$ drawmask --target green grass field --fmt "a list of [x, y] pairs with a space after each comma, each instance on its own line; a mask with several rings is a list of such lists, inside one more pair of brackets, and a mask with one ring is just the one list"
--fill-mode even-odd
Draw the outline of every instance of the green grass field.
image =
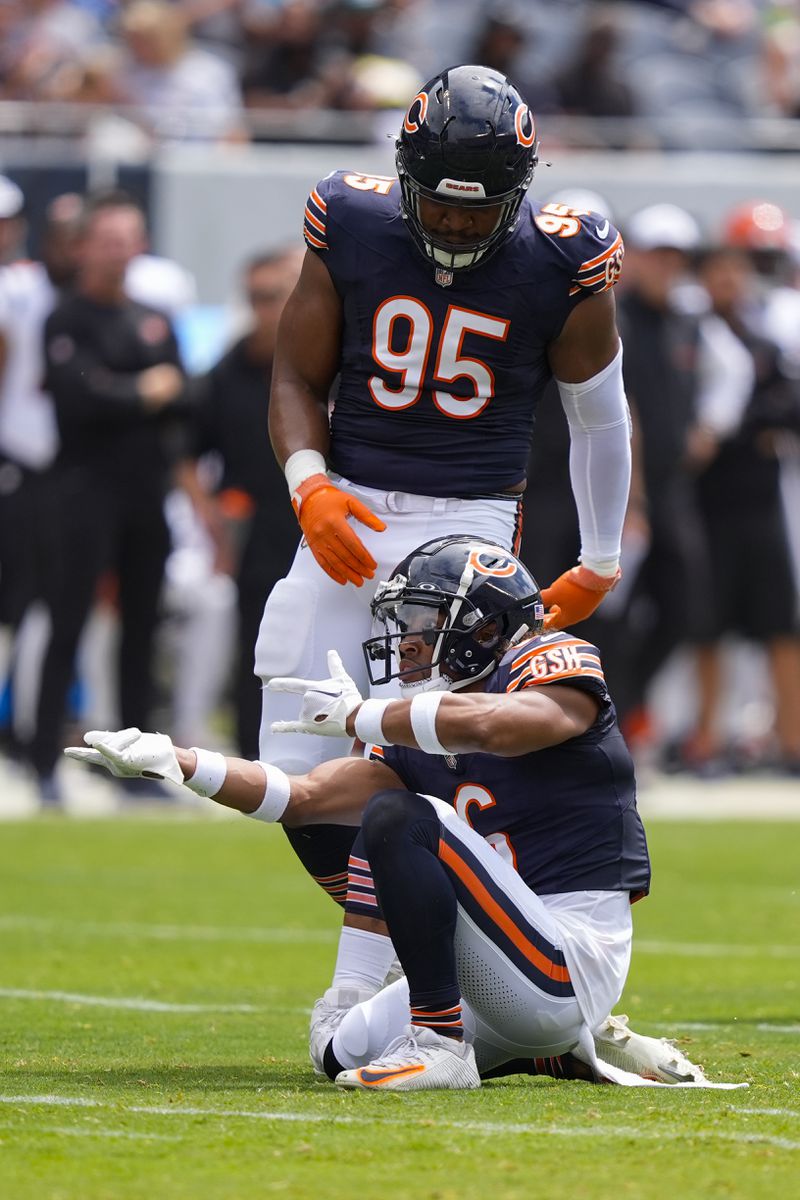
[[673, 1036], [714, 1078], [751, 1081], [749, 1089], [730, 1092], [622, 1089], [516, 1078], [489, 1083], [476, 1093], [385, 1095], [342, 1093], [314, 1079], [306, 1053], [307, 1011], [328, 980], [335, 952], [338, 910], [307, 881], [277, 829], [193, 815], [164, 820], [139, 814], [106, 821], [70, 821], [55, 817], [0, 824], [2, 1071], [0, 1075], [0, 1195], [5, 1200], [207, 1200], [272, 1196], [336, 1198], [594, 1198], [794, 1197], [800, 1190], [800, 945], [799, 833], [797, 824], [649, 822], [655, 877], [653, 896], [637, 906], [633, 967], [622, 1007], [640, 1031]]

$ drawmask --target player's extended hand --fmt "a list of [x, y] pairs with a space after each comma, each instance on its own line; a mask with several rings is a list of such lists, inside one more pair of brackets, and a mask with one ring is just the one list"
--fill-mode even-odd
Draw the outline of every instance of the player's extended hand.
[[319, 565], [334, 581], [342, 585], [351, 582], [360, 588], [366, 579], [372, 579], [378, 565], [349, 524], [350, 518], [354, 518], [375, 531], [385, 531], [386, 524], [357, 498], [338, 488], [322, 473], [307, 478], [293, 495], [292, 502], [307, 543]]
[[89, 731], [83, 736], [88, 748], [71, 746], [64, 750], [65, 755], [83, 762], [103, 766], [116, 777], [125, 778], [143, 776], [147, 778], [167, 779], [177, 784], [183, 784], [184, 780], [171, 739], [166, 735], [155, 733], [143, 733], [137, 728], [133, 727], [119, 731]]
[[552, 585], [542, 591], [542, 600], [549, 610], [545, 616], [544, 629], [548, 632], [564, 629], [589, 617], [601, 603], [603, 596], [615, 586], [621, 576], [619, 569], [614, 576], [601, 576], [581, 564], [572, 568], [557, 578]]
[[271, 724], [272, 733], [305, 733], [347, 738], [346, 719], [363, 701], [355, 682], [347, 673], [337, 651], [329, 649], [327, 657], [331, 677], [324, 680], [312, 680], [278, 676], [268, 681], [267, 686], [270, 691], [295, 693], [303, 696], [299, 719], [295, 721], [278, 721]]

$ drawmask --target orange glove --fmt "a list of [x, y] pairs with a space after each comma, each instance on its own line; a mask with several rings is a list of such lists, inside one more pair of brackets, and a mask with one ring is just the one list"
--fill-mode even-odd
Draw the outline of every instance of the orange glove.
[[614, 587], [621, 577], [621, 572], [618, 568], [615, 575], [606, 577], [597, 574], [580, 563], [558, 577], [551, 586], [542, 591], [542, 600], [549, 610], [545, 618], [544, 628], [547, 633], [562, 629], [588, 618], [600, 604], [604, 595]]
[[377, 564], [348, 524], [348, 518], [353, 517], [375, 531], [383, 531], [387, 526], [365, 504], [335, 486], [326, 475], [320, 473], [310, 476], [302, 482], [292, 496], [292, 503], [306, 541], [319, 565], [336, 582], [344, 586], [348, 581], [359, 587], [374, 576]]

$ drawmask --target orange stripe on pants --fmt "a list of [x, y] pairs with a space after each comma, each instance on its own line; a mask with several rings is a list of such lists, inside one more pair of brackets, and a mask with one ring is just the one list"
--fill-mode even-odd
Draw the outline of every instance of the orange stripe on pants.
[[444, 840], [440, 838], [438, 852], [439, 859], [453, 871], [491, 919], [506, 935], [523, 955], [544, 975], [558, 982], [565, 983], [571, 982], [567, 968], [556, 964], [546, 957], [524, 934], [512, 921], [468, 865]]

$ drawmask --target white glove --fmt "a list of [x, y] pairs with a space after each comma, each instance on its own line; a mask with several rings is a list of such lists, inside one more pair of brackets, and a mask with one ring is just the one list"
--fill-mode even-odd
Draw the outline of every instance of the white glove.
[[295, 693], [303, 696], [299, 720], [272, 722], [271, 729], [273, 733], [305, 733], [347, 738], [346, 719], [363, 701], [355, 683], [346, 672], [337, 651], [329, 649], [327, 657], [331, 678], [324, 680], [313, 680], [285, 677], [275, 677], [266, 684], [270, 691]]
[[89, 748], [77, 747], [66, 747], [64, 754], [80, 761], [102, 766], [119, 778], [140, 777], [166, 779], [181, 786], [184, 780], [171, 739], [166, 735], [155, 733], [142, 733], [137, 727], [119, 731], [88, 731], [83, 738]]

